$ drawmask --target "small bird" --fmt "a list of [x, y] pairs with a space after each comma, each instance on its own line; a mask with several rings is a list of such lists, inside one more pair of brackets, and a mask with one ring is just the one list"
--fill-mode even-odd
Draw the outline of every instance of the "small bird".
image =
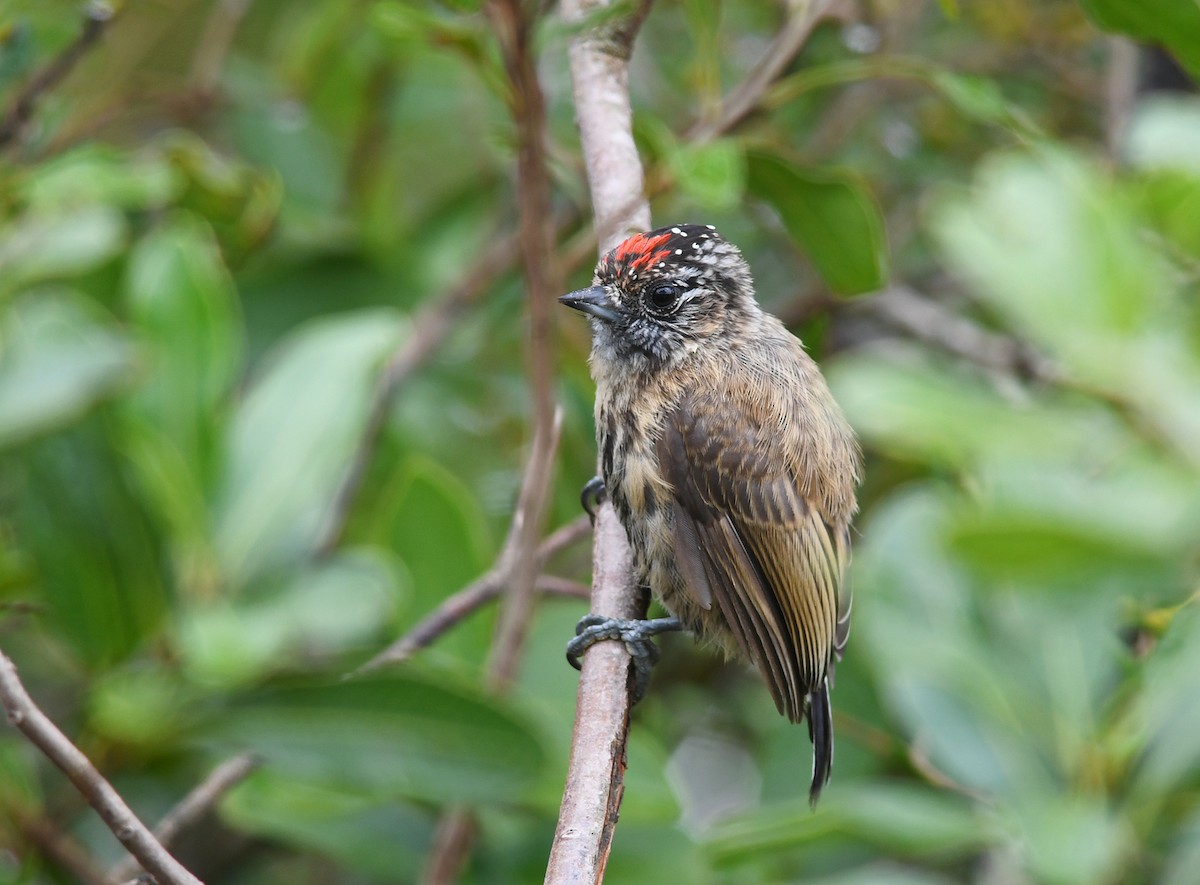
[[603, 484], [630, 539], [638, 582], [648, 587], [674, 617], [641, 622], [585, 617], [567, 653], [572, 660], [598, 639], [623, 639], [647, 669], [657, 654], [647, 637], [672, 629], [685, 629], [733, 654], [748, 657], [762, 674], [780, 713], [795, 723], [807, 718], [815, 755], [809, 797], [814, 805], [831, 772], [833, 748], [829, 677], [847, 642], [851, 598], [844, 583], [861, 463], [858, 444], [815, 363], [781, 321], [760, 309], [746, 260], [709, 225], [681, 224], [631, 236], [599, 260], [591, 287], [561, 296], [560, 302], [591, 316], [593, 340], [589, 366], [597, 386], [595, 416]]

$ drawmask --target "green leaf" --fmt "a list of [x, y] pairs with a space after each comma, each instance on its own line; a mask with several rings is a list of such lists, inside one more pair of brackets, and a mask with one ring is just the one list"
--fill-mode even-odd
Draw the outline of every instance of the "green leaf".
[[674, 149], [667, 153], [667, 159], [676, 182], [685, 195], [703, 209], [717, 211], [733, 207], [742, 199], [746, 177], [746, 161], [739, 144], [733, 139], [720, 139], [697, 145], [685, 143], [675, 145]]
[[921, 857], [933, 853], [950, 856], [965, 856], [995, 840], [996, 836], [964, 799], [918, 787], [875, 785], [845, 787], [826, 797], [814, 812], [805, 801], [768, 805], [716, 827], [707, 846], [719, 863], [729, 863], [841, 835], [903, 856]]
[[1140, 41], [1165, 45], [1194, 77], [1200, 77], [1200, 6], [1193, 0], [1080, 0], [1084, 10], [1101, 27], [1107, 30], [1124, 33]]
[[1128, 592], [1131, 580], [1149, 589], [1170, 579], [1187, 556], [1200, 529], [1200, 489], [1187, 473], [1127, 458], [1121, 469], [1084, 473], [1075, 465], [1030, 461], [1004, 460], [982, 471], [983, 501], [961, 508], [948, 535], [951, 544], [981, 574], [1033, 582], [1038, 587], [1062, 586], [1093, 595], [1115, 577], [1124, 577], [1120, 592]]
[[228, 601], [220, 600], [195, 605], [180, 616], [179, 633], [183, 664], [194, 681], [214, 687], [238, 686], [253, 682], [272, 670], [295, 665], [301, 658], [316, 663], [338, 658], [379, 636], [381, 628], [392, 621], [399, 594], [396, 573], [375, 551], [342, 551], [303, 571], [268, 594]]
[[0, 315], [0, 450], [72, 422], [86, 413], [91, 407], [125, 385], [130, 378], [135, 354], [126, 337], [97, 315], [93, 305], [69, 290], [43, 290], [19, 299]]
[[84, 205], [111, 206], [132, 210], [157, 208], [168, 204], [180, 194], [183, 184], [182, 178], [158, 154], [145, 154], [131, 158], [126, 152], [104, 145], [88, 144], [67, 152], [33, 168], [21, 187], [22, 194], [32, 208], [40, 212], [72, 210]]
[[1123, 855], [1130, 846], [1128, 828], [1106, 805], [1104, 798], [1085, 795], [1040, 795], [1031, 798], [1022, 811], [1023, 846], [1028, 855], [1029, 866], [1035, 881], [1085, 885], [1092, 883], [1119, 880]]
[[835, 361], [827, 370], [831, 388], [856, 429], [875, 446], [892, 457], [942, 467], [975, 466], [986, 458], [1060, 455], [1074, 460], [1085, 448], [1100, 457], [1116, 455], [1130, 444], [1129, 436], [1106, 409], [1047, 394], [1043, 399], [1015, 403], [978, 378], [954, 370], [950, 364], [900, 351], [887, 356], [865, 354]]
[[295, 780], [277, 771], [259, 770], [231, 792], [219, 806], [223, 821], [241, 831], [288, 843], [306, 851], [316, 851], [366, 875], [385, 881], [416, 881], [420, 876], [435, 826], [430, 813], [398, 801], [381, 804], [379, 800], [330, 785], [322, 785]]
[[1195, 678], [1200, 669], [1200, 608], [1192, 601], [1173, 618], [1169, 628], [1155, 649], [1146, 667], [1143, 692], [1138, 704], [1138, 733], [1144, 736], [1143, 763], [1137, 767], [1134, 785], [1135, 795], [1149, 797], [1169, 794], [1177, 784], [1191, 781], [1200, 767], [1200, 743], [1195, 739], [1200, 730], [1200, 682]]
[[95, 269], [115, 256], [125, 245], [127, 226], [123, 215], [113, 208], [95, 206], [75, 209], [63, 214], [45, 214], [29, 213], [10, 222], [0, 233], [0, 297], [38, 282], [69, 278]]
[[380, 310], [341, 315], [311, 323], [289, 336], [270, 356], [236, 412], [226, 440], [226, 459], [216, 507], [215, 545], [229, 579], [238, 586], [310, 552], [329, 513], [334, 493], [350, 462], [367, 419], [370, 401], [384, 356], [397, 345], [405, 328], [398, 314]]
[[70, 430], [21, 449], [0, 463], [13, 495], [10, 516], [15, 536], [30, 565], [32, 580], [48, 610], [47, 629], [70, 645], [80, 659], [90, 665], [105, 665], [122, 659], [142, 644], [161, 624], [169, 599], [161, 537], [134, 490], [120, 454], [114, 448], [98, 416]]
[[[414, 596], [409, 610], [413, 618], [420, 617], [438, 605], [447, 596], [478, 576], [487, 567], [492, 546], [482, 508], [472, 491], [450, 470], [425, 456], [414, 456], [405, 461], [385, 490], [370, 536], [373, 541], [385, 546], [402, 559], [411, 578]], [[476, 617], [444, 638], [440, 646], [463, 655], [469, 660], [481, 659], [486, 653], [488, 621]]]
[[545, 761], [540, 739], [511, 706], [462, 689], [407, 673], [268, 689], [242, 697], [213, 721], [206, 731], [212, 740], [254, 751], [264, 758], [268, 770], [318, 785], [337, 787], [371, 797], [407, 796], [437, 801], [511, 801], [536, 780]]
[[188, 215], [178, 215], [142, 240], [132, 252], [126, 290], [130, 316], [146, 343], [152, 368], [128, 407], [163, 436], [198, 473], [202, 486], [211, 473], [216, 441], [218, 412], [240, 368], [241, 334], [235, 292], [210, 229], [203, 221]]
[[748, 157], [748, 185], [750, 192], [775, 207], [789, 233], [798, 243], [830, 288], [841, 294], [852, 295], [879, 289], [886, 281], [887, 269], [886, 243], [882, 215], [864, 184], [850, 172], [828, 168], [800, 167], [768, 154], [752, 153]]
[[1200, 141], [1200, 100], [1190, 95], [1167, 96], [1153, 95], [1139, 101], [1129, 125], [1126, 151], [1130, 164], [1141, 170], [1170, 169], [1200, 174], [1200, 160], [1194, 148]]

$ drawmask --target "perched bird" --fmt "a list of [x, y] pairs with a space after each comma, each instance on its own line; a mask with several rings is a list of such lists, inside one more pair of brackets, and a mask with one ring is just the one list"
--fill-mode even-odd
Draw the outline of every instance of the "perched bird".
[[623, 639], [644, 660], [650, 634], [681, 628], [753, 661], [763, 676], [779, 711], [795, 723], [807, 717], [815, 754], [809, 799], [814, 803], [830, 775], [834, 748], [828, 677], [848, 638], [850, 599], [844, 583], [861, 461], [857, 443], [814, 361], [779, 320], [760, 309], [746, 260], [709, 225], [679, 224], [630, 237], [598, 261], [592, 287], [564, 295], [559, 301], [591, 316], [593, 343], [589, 365], [597, 386], [595, 413], [603, 485], [631, 541], [637, 576], [675, 617], [650, 621], [619, 621], [588, 616], [568, 650], [571, 659], [598, 639]]

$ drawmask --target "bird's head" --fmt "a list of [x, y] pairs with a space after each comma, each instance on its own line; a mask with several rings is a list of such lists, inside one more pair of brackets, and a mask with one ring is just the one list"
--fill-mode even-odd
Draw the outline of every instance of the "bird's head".
[[738, 248], [724, 240], [711, 225], [679, 224], [631, 236], [599, 260], [591, 287], [562, 296], [559, 301], [593, 317], [594, 355], [652, 369], [677, 363], [696, 351], [716, 343], [737, 341], [737, 331], [759, 314], [749, 269]]

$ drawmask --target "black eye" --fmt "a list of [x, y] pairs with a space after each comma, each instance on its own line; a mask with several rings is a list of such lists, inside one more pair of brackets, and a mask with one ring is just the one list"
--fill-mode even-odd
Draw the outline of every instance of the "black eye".
[[650, 289], [649, 294], [650, 301], [653, 307], [659, 310], [664, 310], [668, 309], [674, 305], [679, 295], [679, 291], [676, 286], [669, 284], [659, 284]]

